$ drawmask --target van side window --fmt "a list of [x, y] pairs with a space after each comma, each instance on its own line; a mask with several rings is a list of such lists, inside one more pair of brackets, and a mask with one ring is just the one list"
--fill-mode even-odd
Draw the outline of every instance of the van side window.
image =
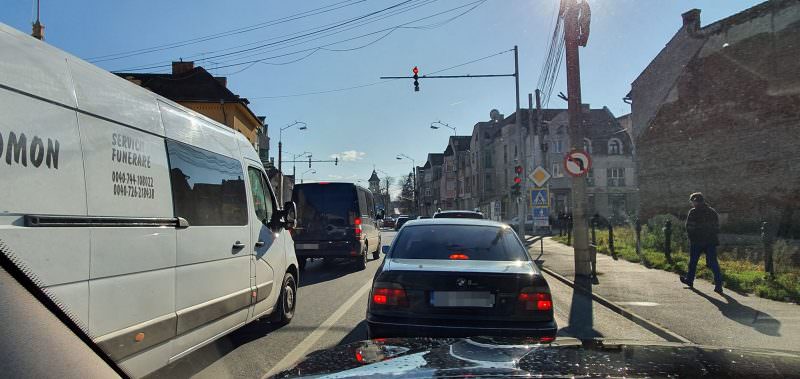
[[362, 189], [358, 188], [357, 187], [358, 199], [359, 217], [363, 217], [369, 214], [367, 207], [366, 195], [364, 191]]
[[176, 217], [183, 217], [193, 226], [247, 225], [247, 217], [246, 194], [241, 163], [235, 159], [167, 139], [166, 145], [169, 158], [173, 200]]
[[248, 172], [255, 211], [259, 220], [268, 222], [271, 220], [273, 213], [273, 206], [271, 197], [267, 191], [265, 180], [260, 170], [252, 167], [248, 167]]

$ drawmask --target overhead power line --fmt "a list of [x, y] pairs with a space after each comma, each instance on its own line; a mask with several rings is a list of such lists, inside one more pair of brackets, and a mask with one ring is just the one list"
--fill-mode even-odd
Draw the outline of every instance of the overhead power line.
[[313, 16], [326, 13], [365, 2], [367, 0], [345, 0], [336, 3], [306, 11], [248, 26], [217, 33], [180, 41], [149, 47], [98, 56], [87, 58], [87, 60], [93, 63], [116, 60], [149, 53], [168, 50], [180, 47], [192, 45], [208, 41], [245, 33]]
[[[205, 53], [203, 58], [197, 61], [206, 61], [224, 57], [232, 56], [263, 49], [269, 47], [275, 47], [289, 42], [296, 41], [340, 28], [369, 18], [419, 0], [406, 0], [385, 8], [352, 18], [341, 20], [323, 27], [318, 27], [307, 29], [304, 31], [293, 33], [278, 37], [277, 42], [274, 37], [260, 42], [274, 41], [273, 42], [263, 43], [254, 46], [233, 51], [229, 48], [217, 50]], [[114, 71], [136, 71], [149, 70], [164, 67], [169, 67], [172, 61], [163, 61], [163, 64], [152, 64], [123, 69]], [[253, 45], [251, 44], [242, 45], [242, 46]], [[206, 57], [205, 54], [212, 54]], [[438, 0], [428, 0], [429, 2]], [[351, 29], [345, 29], [341, 31], [350, 30]]]

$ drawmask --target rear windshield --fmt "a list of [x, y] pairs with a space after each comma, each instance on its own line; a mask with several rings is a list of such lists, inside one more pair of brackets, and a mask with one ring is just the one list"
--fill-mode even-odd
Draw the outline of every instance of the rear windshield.
[[391, 253], [391, 258], [415, 259], [505, 261], [528, 260], [527, 255], [511, 229], [506, 227], [469, 225], [418, 225], [407, 227], [400, 233]]
[[296, 186], [293, 192], [293, 200], [297, 206], [297, 219], [299, 224], [313, 223], [317, 222], [334, 226], [346, 226], [352, 223], [357, 213], [357, 200], [355, 186], [347, 184], [310, 184]]
[[457, 218], [478, 219], [483, 219], [483, 216], [481, 214], [473, 212], [447, 212], [441, 213], [434, 214], [433, 218]]

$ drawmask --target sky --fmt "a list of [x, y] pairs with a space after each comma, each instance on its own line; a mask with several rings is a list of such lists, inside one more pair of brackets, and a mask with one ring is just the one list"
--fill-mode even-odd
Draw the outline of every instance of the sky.
[[[382, 179], [386, 175], [397, 178], [412, 171], [412, 161], [395, 159], [401, 152], [423, 165], [429, 152], [443, 152], [451, 129], [430, 129], [431, 122], [440, 121], [456, 128], [458, 135], [471, 135], [473, 124], [488, 120], [491, 108], [510, 116], [514, 111], [514, 78], [420, 79], [420, 92], [414, 92], [411, 80], [380, 80], [379, 76], [409, 76], [416, 65], [422, 75], [503, 52], [490, 58], [439, 73], [443, 75], [514, 73], [513, 46], [519, 46], [521, 106], [527, 107], [527, 94], [535, 91], [553, 32], [558, 0], [343, 0], [306, 1], [250, 0], [224, 2], [205, 0], [156, 1], [42, 0], [40, 18], [45, 27], [45, 41], [110, 71], [130, 71], [138, 67], [153, 67], [139, 72], [167, 72], [170, 60], [193, 60], [218, 76], [227, 76], [229, 89], [248, 100], [254, 113], [266, 116], [272, 139], [270, 156], [277, 156], [278, 129], [298, 121], [306, 123], [307, 131], [289, 128], [283, 132], [284, 160], [291, 160], [293, 154], [310, 151], [315, 159], [340, 158], [340, 164], [314, 163], [315, 174], [305, 173], [304, 180], [367, 181], [374, 167]], [[589, 0], [592, 20], [588, 45], [580, 50], [582, 101], [594, 108], [608, 107], [617, 117], [629, 113], [631, 108], [622, 101], [632, 82], [681, 26], [681, 13], [693, 8], [701, 9], [701, 25], [706, 25], [760, 3], [748, 0]], [[34, 0], [0, 0], [0, 21], [27, 33], [35, 16]], [[566, 108], [566, 103], [555, 95], [567, 91], [563, 66], [547, 107]], [[335, 25], [339, 27], [321, 34], [302, 35]], [[298, 164], [298, 176], [308, 170], [308, 164]], [[163, 47], [180, 41], [180, 46]], [[157, 51], [141, 51], [155, 46]], [[230, 54], [251, 48], [239, 55]]]

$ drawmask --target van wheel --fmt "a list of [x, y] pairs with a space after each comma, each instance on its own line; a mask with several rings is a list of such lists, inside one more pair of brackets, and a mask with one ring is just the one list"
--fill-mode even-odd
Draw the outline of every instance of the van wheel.
[[356, 258], [356, 266], [358, 270], [365, 270], [367, 266], [368, 256], [368, 247], [365, 243], [365, 246], [362, 251], [360, 257]]
[[376, 260], [380, 258], [380, 254], [382, 243], [380, 238], [379, 238], [376, 249], [373, 253], [373, 260]]
[[275, 324], [284, 325], [289, 324], [293, 317], [296, 305], [296, 300], [297, 288], [295, 279], [292, 274], [287, 272], [283, 278], [281, 290], [276, 309], [270, 317], [270, 321]]

